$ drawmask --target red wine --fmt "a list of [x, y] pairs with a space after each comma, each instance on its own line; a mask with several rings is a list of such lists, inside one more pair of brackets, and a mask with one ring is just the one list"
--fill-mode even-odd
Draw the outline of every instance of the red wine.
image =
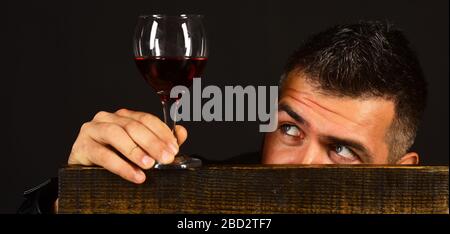
[[205, 67], [207, 60], [205, 57], [136, 57], [135, 61], [140, 71], [147, 83], [157, 91], [161, 98], [165, 99], [169, 97], [170, 91], [174, 86], [181, 85], [188, 87], [192, 86], [193, 79], [201, 76]]

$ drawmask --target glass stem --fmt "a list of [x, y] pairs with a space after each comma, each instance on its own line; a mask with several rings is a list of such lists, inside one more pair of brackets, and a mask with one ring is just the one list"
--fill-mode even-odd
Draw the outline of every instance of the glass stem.
[[[174, 100], [169, 98], [165, 100], [163, 100], [161, 101], [163, 109], [164, 119], [164, 121], [166, 124], [170, 129], [175, 136], [176, 136], [175, 133], [176, 115], [177, 111], [178, 100]], [[175, 105], [174, 108], [174, 113], [172, 114], [173, 120], [171, 117], [171, 111], [170, 111], [173, 104]]]

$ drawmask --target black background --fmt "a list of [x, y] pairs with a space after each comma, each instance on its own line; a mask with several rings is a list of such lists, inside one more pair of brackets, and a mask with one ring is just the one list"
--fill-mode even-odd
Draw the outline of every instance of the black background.
[[[73, 142], [82, 123], [88, 121], [100, 110], [113, 111], [123, 107], [162, 115], [157, 95], [146, 85], [138, 72], [132, 59], [132, 35], [137, 17], [142, 14], [163, 13], [191, 13], [204, 14], [206, 27], [210, 43], [210, 56], [202, 85], [276, 85], [282, 68], [287, 57], [307, 36], [338, 23], [356, 22], [361, 19], [372, 20], [389, 20], [404, 30], [417, 51], [429, 83], [429, 97], [428, 108], [414, 148], [421, 156], [422, 164], [448, 164], [449, 117], [448, 110], [449, 5], [447, 0], [419, 1], [281, 1], [277, 0], [255, 1], [194, 1], [144, 0], [140, 1], [7, 1], [1, 3], [2, 27], [1, 33], [2, 47], [1, 91], [2, 109], [2, 146], [0, 176], [0, 212], [15, 212], [21, 201], [21, 192], [57, 174], [57, 169], [66, 162]], [[259, 150], [262, 138], [257, 122], [223, 123], [190, 122], [184, 124], [190, 133], [182, 152], [197, 153], [207, 158], [224, 159], [243, 152]]]

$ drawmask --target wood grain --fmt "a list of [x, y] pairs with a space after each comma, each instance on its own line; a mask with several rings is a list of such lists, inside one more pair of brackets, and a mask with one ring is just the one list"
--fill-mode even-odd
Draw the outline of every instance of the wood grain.
[[186, 170], [147, 170], [147, 182], [141, 185], [132, 184], [103, 169], [95, 167], [65, 167], [59, 171], [59, 213], [217, 213], [266, 213], [352, 214], [397, 214], [402, 213], [411, 214], [449, 213], [448, 200], [448, 166], [275, 166], [253, 165], [219, 165]]

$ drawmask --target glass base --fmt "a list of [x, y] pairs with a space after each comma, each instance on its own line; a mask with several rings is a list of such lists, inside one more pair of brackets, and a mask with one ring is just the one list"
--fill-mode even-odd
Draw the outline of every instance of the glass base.
[[201, 160], [197, 158], [193, 158], [186, 155], [177, 155], [174, 160], [171, 164], [164, 164], [156, 163], [154, 166], [155, 169], [183, 169], [196, 168], [201, 167], [202, 163], [202, 161]]

